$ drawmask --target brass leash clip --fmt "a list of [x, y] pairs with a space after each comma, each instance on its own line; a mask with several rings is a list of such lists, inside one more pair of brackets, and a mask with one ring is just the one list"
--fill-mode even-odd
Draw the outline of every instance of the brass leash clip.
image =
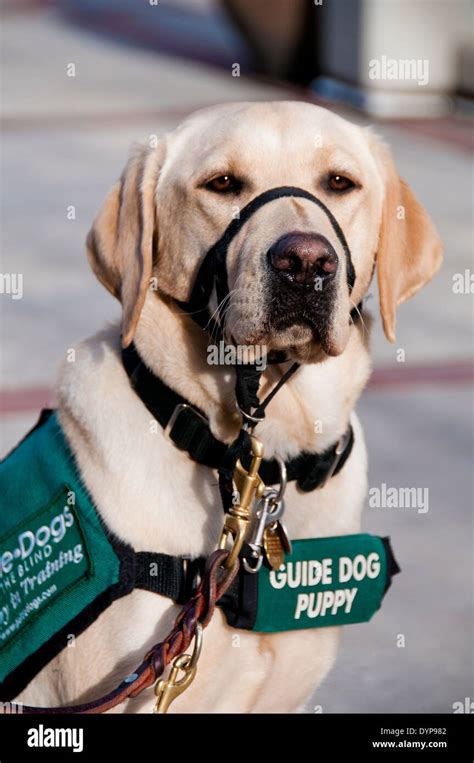
[[254, 436], [250, 434], [252, 453], [252, 459], [248, 472], [238, 460], [236, 466], [233, 479], [239, 496], [238, 504], [230, 508], [225, 518], [224, 526], [219, 544], [219, 549], [226, 549], [229, 536], [234, 540], [228, 556], [223, 564], [224, 568], [229, 569], [235, 565], [246, 535], [250, 519], [250, 512], [254, 498], [260, 497], [265, 489], [265, 485], [258, 474], [263, 458], [263, 444]]
[[[242, 559], [243, 568], [249, 573], [256, 574], [262, 566], [264, 554], [268, 555], [267, 550], [269, 529], [274, 533], [278, 529], [278, 537], [286, 532], [281, 522], [281, 518], [284, 512], [284, 495], [287, 484], [287, 473], [286, 464], [280, 456], [275, 457], [278, 464], [280, 473], [278, 487], [265, 487], [255, 514], [252, 527], [247, 541], [249, 548], [249, 556]], [[285, 547], [289, 553], [287, 541]]]
[[[194, 650], [192, 655], [186, 654], [179, 655], [173, 662], [171, 670], [167, 679], [159, 679], [155, 686], [155, 694], [157, 698], [153, 712], [156, 714], [166, 714], [172, 702], [190, 686], [194, 679], [197, 671], [197, 664], [200, 654], [202, 646], [202, 635], [203, 629], [201, 624], [198, 621], [196, 625]], [[184, 672], [183, 678], [178, 679], [179, 672]]]

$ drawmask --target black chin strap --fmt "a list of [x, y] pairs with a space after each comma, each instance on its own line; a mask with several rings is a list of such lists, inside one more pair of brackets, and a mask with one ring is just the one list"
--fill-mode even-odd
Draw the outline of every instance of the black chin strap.
[[265, 418], [265, 409], [275, 395], [301, 365], [295, 361], [282, 376], [273, 389], [261, 403], [258, 398], [258, 391], [262, 371], [252, 364], [240, 365], [235, 365], [236, 381], [235, 393], [238, 408], [243, 418], [243, 425], [236, 440], [229, 446], [218, 469], [221, 497], [224, 509], [227, 513], [232, 505], [233, 491], [233, 477], [238, 459], [245, 464], [250, 459], [251, 447], [250, 431]]
[[249, 424], [254, 423], [255, 425], [265, 417], [265, 411], [268, 405], [276, 394], [281, 388], [300, 367], [299, 362], [294, 362], [289, 368], [281, 377], [275, 386], [262, 402], [259, 401], [258, 392], [262, 371], [252, 364], [238, 365], [235, 366], [236, 379], [236, 385], [235, 389], [237, 405], [244, 418]]

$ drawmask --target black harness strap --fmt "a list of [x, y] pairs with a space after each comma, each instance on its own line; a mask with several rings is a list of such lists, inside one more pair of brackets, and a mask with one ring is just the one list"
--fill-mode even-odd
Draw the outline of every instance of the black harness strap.
[[135, 573], [134, 580], [134, 586], [169, 598], [179, 604], [186, 603], [191, 596], [197, 575], [203, 572], [206, 560], [205, 558], [190, 559], [185, 557], [174, 557], [163, 553], [143, 552], [136, 552], [134, 560]]
[[[180, 450], [187, 451], [190, 457], [198, 463], [214, 469], [220, 469], [226, 461], [233, 461], [229, 456], [230, 446], [217, 439], [210, 430], [207, 419], [204, 414], [168, 386], [148, 369], [142, 361], [133, 343], [122, 351], [123, 364], [134, 390], [155, 419], [159, 422], [171, 440]], [[288, 479], [296, 482], [302, 491], [307, 492], [323, 485], [327, 480], [329, 475], [337, 474], [349, 456], [354, 442], [351, 426], [343, 437], [344, 445], [341, 453], [337, 453], [339, 442], [322, 453], [302, 453], [286, 462]], [[279, 478], [279, 467], [277, 462], [273, 459], [263, 461], [259, 472], [265, 484], [275, 484]], [[276, 387], [270, 394], [276, 393]]]
[[187, 451], [192, 459], [198, 463], [213, 468], [218, 468], [227, 450], [227, 446], [215, 438], [208, 426], [206, 416], [196, 408], [189, 405], [188, 401], [165, 384], [144, 365], [133, 343], [122, 351], [123, 364], [135, 392], [153, 416], [165, 430], [170, 438], [179, 449]]

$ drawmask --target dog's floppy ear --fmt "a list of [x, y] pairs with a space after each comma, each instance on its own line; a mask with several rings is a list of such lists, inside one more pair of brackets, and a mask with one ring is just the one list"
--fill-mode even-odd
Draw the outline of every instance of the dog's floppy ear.
[[442, 245], [432, 221], [409, 187], [398, 175], [390, 153], [386, 146], [377, 141], [376, 153], [382, 173], [385, 179], [385, 195], [377, 254], [377, 265], [380, 308], [385, 335], [390, 342], [395, 341], [396, 312], [397, 307], [419, 291], [435, 274], [441, 265], [442, 257]]
[[107, 196], [87, 237], [87, 253], [92, 269], [100, 281], [122, 303], [122, 343], [125, 348], [131, 343], [145, 299], [152, 272], [154, 234], [156, 230], [155, 191], [159, 173], [164, 157], [164, 147], [160, 144], [156, 150], [143, 146], [137, 147], [128, 162], [120, 181], [115, 184]]

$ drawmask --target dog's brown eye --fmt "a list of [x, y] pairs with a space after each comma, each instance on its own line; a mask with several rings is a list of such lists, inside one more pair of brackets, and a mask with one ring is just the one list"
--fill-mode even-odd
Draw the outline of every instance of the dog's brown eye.
[[222, 175], [211, 180], [206, 184], [206, 188], [217, 193], [238, 193], [243, 184], [231, 175]]
[[329, 188], [333, 191], [340, 192], [345, 191], [351, 188], [354, 188], [355, 186], [354, 182], [348, 178], [342, 175], [333, 175], [329, 177], [328, 184]]

